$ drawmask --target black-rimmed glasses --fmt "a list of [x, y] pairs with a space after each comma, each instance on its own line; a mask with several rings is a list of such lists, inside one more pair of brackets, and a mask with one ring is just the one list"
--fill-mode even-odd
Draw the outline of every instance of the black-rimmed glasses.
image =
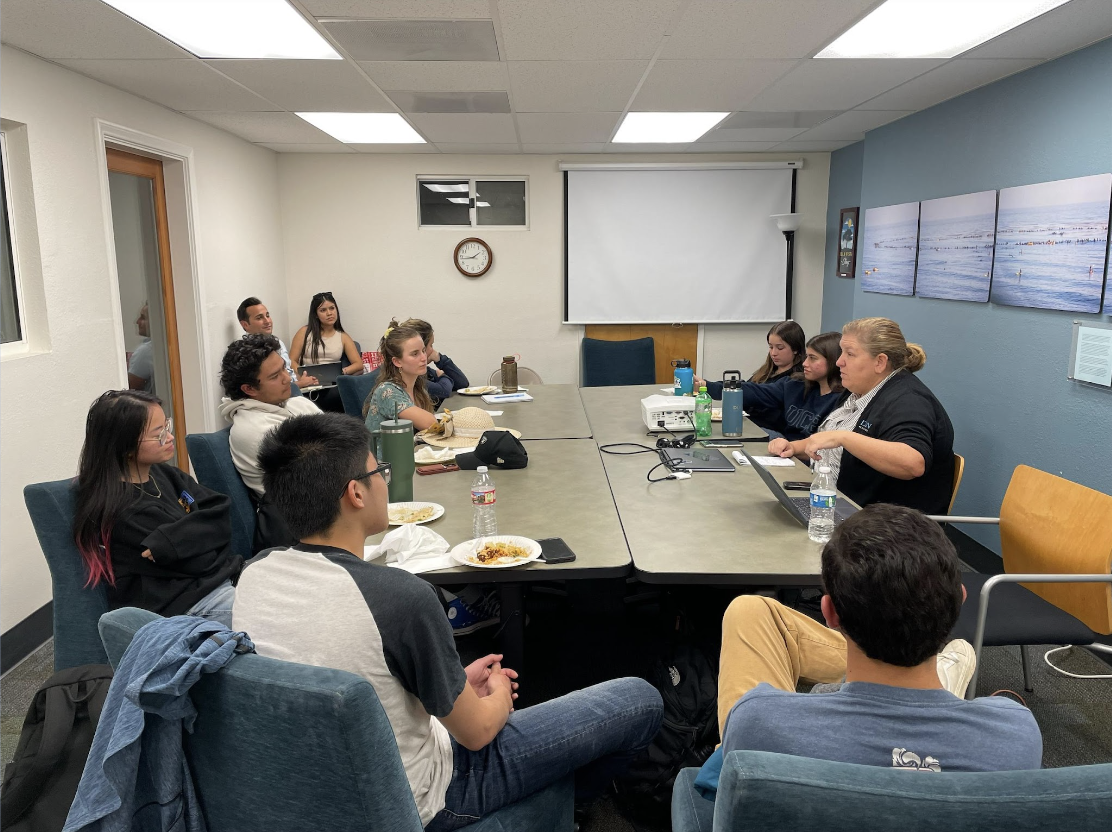
[[[348, 481], [363, 480], [369, 478], [376, 474], [381, 474], [386, 485], [389, 486], [391, 479], [391, 463], [385, 462], [379, 464], [376, 468], [354, 477]], [[346, 483], [345, 485], [345, 493], [346, 491]]]

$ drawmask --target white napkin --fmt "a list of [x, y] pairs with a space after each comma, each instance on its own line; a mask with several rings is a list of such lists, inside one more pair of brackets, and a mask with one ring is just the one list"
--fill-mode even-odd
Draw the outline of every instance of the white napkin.
[[385, 535], [381, 543], [375, 546], [365, 546], [364, 560], [369, 561], [375, 560], [385, 555], [385, 565], [403, 569], [414, 574], [436, 570], [456, 565], [448, 553], [450, 545], [443, 537], [431, 530], [417, 524], [404, 524]]
[[425, 444], [421, 444], [415, 450], [414, 457], [416, 465], [423, 465], [434, 464], [440, 462], [450, 462], [454, 460], [456, 449], [452, 448], [439, 448]]

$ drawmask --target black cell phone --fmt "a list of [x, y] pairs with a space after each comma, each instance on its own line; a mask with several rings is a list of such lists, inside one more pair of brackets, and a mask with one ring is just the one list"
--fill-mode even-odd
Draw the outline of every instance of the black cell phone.
[[811, 483], [802, 481], [787, 481], [782, 483], [782, 487], [786, 490], [792, 490], [811, 491]]
[[537, 541], [541, 546], [541, 560], [547, 563], [562, 563], [574, 561], [577, 557], [574, 553], [561, 538], [550, 538]]

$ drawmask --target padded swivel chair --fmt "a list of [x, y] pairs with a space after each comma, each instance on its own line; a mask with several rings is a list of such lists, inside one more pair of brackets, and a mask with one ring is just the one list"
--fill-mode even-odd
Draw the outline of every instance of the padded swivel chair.
[[230, 497], [231, 542], [233, 551], [248, 559], [254, 552], [253, 546], [256, 518], [256, 505], [251, 493], [242, 480], [232, 460], [230, 449], [230, 427], [213, 433], [195, 433], [187, 435], [186, 440], [189, 455], [200, 484]]
[[[250, 654], [234, 657], [222, 670], [204, 676], [192, 687], [191, 698], [198, 712], [193, 733], [182, 733], [201, 808], [208, 829], [247, 832], [318, 829], [333, 832], [421, 832], [422, 828], [390, 724], [369, 681], [345, 671], [297, 664]], [[571, 832], [573, 824], [573, 781], [571, 777], [464, 828], [473, 832], [524, 830]], [[156, 614], [128, 607], [104, 615], [99, 626], [110, 661], [116, 667], [138, 628], [157, 618]], [[246, 772], [251, 787], [241, 788]]]
[[363, 420], [362, 410], [364, 402], [373, 389], [381, 371], [377, 368], [371, 372], [366, 374], [355, 376], [342, 375], [337, 378], [337, 384], [345, 413]]
[[581, 358], [581, 387], [652, 384], [656, 382], [655, 355], [654, 339], [650, 337], [621, 341], [610, 341], [584, 337], [582, 341]]
[[87, 575], [83, 561], [73, 540], [73, 523], [75, 499], [74, 479], [31, 484], [24, 488], [25, 502], [41, 548], [46, 558], [52, 579], [54, 651], [54, 671], [89, 664], [106, 664], [107, 659], [97, 628], [98, 619], [109, 609], [105, 585], [86, 588]]

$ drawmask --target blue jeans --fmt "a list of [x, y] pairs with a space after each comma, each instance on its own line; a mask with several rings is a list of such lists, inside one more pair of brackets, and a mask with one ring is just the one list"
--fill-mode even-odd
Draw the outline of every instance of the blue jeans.
[[186, 614], [216, 621], [231, 629], [232, 623], [232, 609], [235, 596], [235, 588], [228, 579], [190, 608]]
[[446, 793], [446, 805], [426, 827], [426, 832], [446, 832], [466, 825], [541, 790], [575, 771], [577, 799], [599, 795], [609, 782], [624, 771], [633, 757], [650, 743], [660, 727], [664, 705], [656, 688], [639, 678], [623, 678], [596, 685], [511, 714], [505, 726], [492, 742], [479, 751], [470, 751], [453, 740], [454, 772]]

